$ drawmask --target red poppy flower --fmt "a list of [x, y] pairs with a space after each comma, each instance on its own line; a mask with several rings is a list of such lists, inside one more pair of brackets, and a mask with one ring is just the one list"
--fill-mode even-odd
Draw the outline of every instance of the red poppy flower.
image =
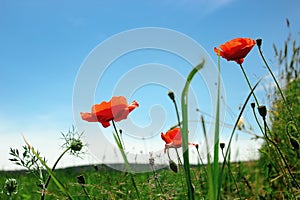
[[220, 49], [214, 47], [214, 51], [221, 56], [229, 61], [235, 61], [239, 64], [242, 64], [244, 60], [244, 59], [256, 43], [256, 41], [252, 39], [248, 38], [236, 38], [234, 39], [229, 41], [221, 45], [220, 44]]
[[116, 97], [112, 97], [112, 98], [109, 102], [105, 102], [105, 101], [99, 104], [96, 104], [92, 106], [91, 113], [85, 113], [81, 112], [80, 114], [82, 119], [87, 121], [90, 122], [100, 122], [104, 128], [110, 126], [110, 121], [113, 120], [117, 122], [127, 118], [127, 117], [132, 110], [133, 110], [140, 105], [135, 101], [134, 101], [128, 105], [126, 98], [122, 96], [118, 96]]
[[[166, 152], [166, 149], [171, 147], [178, 148], [182, 146], [182, 138], [180, 130], [180, 128], [175, 128], [166, 132], [165, 134], [161, 133], [161, 138], [166, 142], [164, 151]], [[199, 146], [197, 144], [189, 143], [190, 145], [194, 145], [195, 147]]]

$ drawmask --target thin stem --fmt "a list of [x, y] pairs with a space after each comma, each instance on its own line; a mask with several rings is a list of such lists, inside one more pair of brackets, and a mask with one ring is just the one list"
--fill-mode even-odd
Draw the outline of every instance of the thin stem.
[[[259, 52], [263, 60], [263, 61], [272, 77], [275, 83], [277, 88], [278, 88], [280, 94], [289, 113], [292, 120], [295, 122], [295, 118], [291, 109], [290, 108], [288, 103], [282, 91], [276, 78], [267, 62], [268, 61], [266, 61], [261, 49], [261, 46], [258, 46]], [[298, 128], [297, 129], [298, 131]]]
[[117, 130], [114, 120], [111, 120], [114, 128], [115, 132], [114, 136], [120, 151], [121, 151], [122, 156], [125, 163], [126, 169], [129, 174], [130, 174], [131, 180], [136, 192], [138, 199], [140, 199], [140, 194], [135, 181], [133, 175], [133, 174], [130, 167], [129, 162], [125, 153], [124, 148], [122, 144], [122, 140], [120, 139], [119, 132]]
[[[155, 165], [150, 165], [153, 173], [154, 178], [156, 181], [156, 187], [159, 187], [162, 193], [164, 194], [164, 191], [162, 186], [158, 178], [158, 175], [154, 166]], [[166, 199], [165, 196], [164, 199]]]
[[207, 160], [208, 176], [208, 183], [209, 187], [207, 188], [209, 188], [208, 199], [215, 199], [214, 194], [215, 196], [214, 191], [211, 191], [212, 188], [213, 190], [213, 179], [212, 168], [210, 158], [208, 143], [207, 135], [204, 119], [203, 115], [201, 116], [201, 120], [203, 131], [204, 136], [205, 140], [207, 156]]
[[203, 167], [204, 167], [204, 169], [206, 177], [207, 179], [208, 177], [208, 173], [205, 167], [204, 166], [204, 163], [202, 159], [199, 151], [197, 147], [196, 151], [197, 150], [198, 155], [200, 162], [202, 166]]
[[86, 189], [83, 183], [82, 185], [81, 185], [83, 189], [85, 194], [88, 198], [88, 199], [92, 199], [91, 198]]
[[[259, 127], [264, 137], [265, 139], [266, 137], [264, 136], [264, 132], [260, 124], [255, 111], [254, 108], [254, 106], [252, 109], [255, 120]], [[267, 139], [265, 140], [267, 143], [267, 147], [268, 145], [269, 152], [271, 152], [269, 146], [269, 141]]]
[[175, 108], [178, 122], [178, 125], [180, 128], [181, 124], [179, 114], [179, 113], [176, 101], [175, 102], [175, 98], [173, 101]]
[[[235, 124], [231, 134], [230, 137], [228, 144], [228, 147], [226, 151], [224, 161], [221, 169], [220, 176], [221, 178], [222, 176], [225, 165], [226, 159], [229, 153], [229, 148], [231, 145], [232, 139], [236, 129], [239, 121], [250, 98], [253, 93], [253, 92], [258, 85], [261, 81], [264, 78], [261, 78], [255, 85], [251, 90], [246, 99], [242, 107], [238, 116]], [[219, 179], [219, 183], [221, 186], [221, 179]], [[221, 187], [219, 187], [219, 191], [218, 194], [220, 194], [220, 191]]]
[[214, 141], [214, 153], [213, 172], [213, 184], [214, 188], [213, 188], [215, 199], [220, 199], [219, 188], [219, 178], [221, 178], [219, 172], [219, 134], [220, 134], [219, 130], [220, 126], [219, 122], [220, 104], [220, 72], [220, 56], [218, 56], [218, 73], [217, 92], [216, 113], [215, 122]]
[[180, 157], [178, 151], [176, 147], [175, 149], [177, 156], [179, 165], [183, 166], [181, 165], [183, 165]]
[[297, 187], [297, 189], [300, 189], [300, 186], [292, 173], [288, 164], [282, 153], [280, 149], [275, 142], [268, 137], [267, 130], [267, 125], [265, 117], [263, 117], [264, 125], [265, 135], [268, 140], [275, 146], [281, 157], [284, 162], [285, 165], [292, 179]]
[[[178, 161], [179, 165], [178, 163], [178, 169], [181, 170], [180, 167], [181, 166], [183, 166], [182, 162], [179, 155], [177, 148], [175, 148], [175, 149], [177, 156]], [[183, 178], [181, 173], [180, 175], [181, 179], [182, 188], [184, 188], [184, 183]], [[180, 171], [178, 172], [180, 173]]]
[[[66, 148], [58, 158], [53, 166], [51, 170], [54, 171], [58, 163], [64, 155], [64, 154], [70, 150], [71, 148], [71, 146], [67, 147], [69, 148]], [[44, 186], [42, 190], [42, 193], [41, 200], [44, 200], [45, 198], [45, 192], [48, 186], [51, 179], [51, 175], [49, 175]]]
[[[230, 168], [229, 162], [226, 161], [226, 162], [228, 169], [229, 173], [233, 180], [239, 197], [239, 199], [242, 199], [240, 193], [240, 191], [237, 184], [235, 177], [234, 177], [232, 172]], [[224, 161], [225, 163], [225, 156], [223, 150], [224, 149], [221, 150]]]
[[123, 133], [122, 135], [123, 131], [121, 130], [119, 130], [120, 135], [120, 139], [122, 143], [122, 145], [125, 151], [125, 144], [123, 138]]
[[[248, 85], [251, 91], [252, 91], [252, 87], [249, 80], [243, 67], [241, 63], [239, 64], [240, 66], [242, 71]], [[253, 93], [255, 92], [252, 93], [257, 105], [258, 107], [259, 105], [259, 103], [257, 99], [255, 94]]]

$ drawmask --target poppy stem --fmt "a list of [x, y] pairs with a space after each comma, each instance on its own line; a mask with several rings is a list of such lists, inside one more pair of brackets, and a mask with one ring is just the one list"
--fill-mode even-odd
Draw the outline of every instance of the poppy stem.
[[170, 91], [168, 94], [173, 103], [174, 104], [177, 117], [178, 123], [179, 128], [181, 125], [179, 114], [178, 108], [175, 98], [173, 91]]
[[125, 163], [126, 170], [130, 175], [131, 180], [136, 192], [137, 198], [140, 199], [140, 194], [135, 181], [134, 179], [134, 175], [132, 171], [131, 172], [131, 168], [125, 152], [124, 149], [123, 145], [122, 144], [122, 140], [120, 139], [119, 132], [117, 130], [114, 120], [111, 120], [115, 131], [114, 136], [115, 140], [120, 151], [122, 155], [123, 159]]
[[[248, 85], [251, 91], [252, 91], [252, 87], [249, 80], [243, 67], [241, 63], [239, 64], [240, 66], [242, 71]], [[254, 98], [257, 105], [258, 107], [259, 105], [259, 103], [255, 94], [254, 95], [254, 90], [252, 94]]]
[[203, 159], [202, 159], [199, 151], [198, 148], [196, 148], [200, 163], [201, 163], [202, 167], [203, 167], [204, 167], [204, 170], [207, 180], [208, 178], [208, 173], [205, 167], [204, 166], [204, 164]]
[[176, 101], [175, 102], [175, 98], [173, 102], [175, 107], [178, 123], [179, 128], [181, 125], [179, 114], [179, 113]]
[[176, 153], [177, 155], [179, 167], [180, 165], [183, 166], [181, 159], [178, 152], [177, 148], [175, 148]]
[[[228, 147], [225, 154], [223, 163], [221, 169], [220, 173], [220, 177], [224, 176], [223, 175], [224, 170], [225, 166], [226, 160], [229, 154], [229, 150], [231, 145], [232, 139], [233, 137], [239, 121], [243, 113], [250, 98], [253, 93], [253, 92], [261, 81], [262, 81], [263, 78], [261, 78], [254, 86], [251, 90], [246, 99], [244, 102], [244, 103], [237, 118], [234, 126], [231, 133], [228, 144]], [[222, 180], [223, 179], [219, 178], [219, 183], [220, 185], [218, 193], [220, 196], [221, 188]]]
[[298, 190], [299, 188], [300, 190], [300, 186], [297, 181], [290, 169], [289, 165], [286, 160], [280, 149], [276, 143], [268, 137], [267, 130], [269, 131], [266, 121], [266, 118], [265, 117], [261, 117], [263, 118], [264, 126], [264, 134], [267, 139], [268, 140], [274, 145], [278, 152], [284, 163], [286, 168], [287, 168], [289, 174], [295, 184]]
[[[261, 57], [264, 63], [272, 77], [281, 96], [283, 101], [284, 101], [284, 103], [290, 115], [291, 120], [295, 122], [296, 122], [294, 115], [283, 93], [275, 76], [267, 62], [263, 54], [261, 49], [261, 45], [258, 45], [258, 49]], [[299, 134], [298, 128], [296, 124], [297, 123], [295, 123], [297, 131]]]
[[234, 177], [230, 167], [230, 161], [226, 161], [225, 158], [224, 152], [222, 147], [222, 149], [221, 150], [224, 161], [222, 162], [226, 162], [228, 169], [228, 171], [233, 180], [234, 183], [240, 200], [241, 198], [242, 200], [240, 193], [240, 191], [237, 184], [235, 177]]

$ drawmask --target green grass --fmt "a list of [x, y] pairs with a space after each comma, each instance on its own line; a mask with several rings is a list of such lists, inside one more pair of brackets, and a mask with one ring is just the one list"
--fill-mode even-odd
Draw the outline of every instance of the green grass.
[[[92, 199], [136, 199], [136, 193], [129, 174], [109, 168], [104, 165], [99, 165], [96, 170], [95, 166], [88, 166], [74, 167], [56, 170], [55, 174], [66, 187], [74, 199], [87, 199], [81, 185], [77, 181], [77, 176], [82, 175], [85, 177], [85, 188]], [[182, 187], [181, 179], [184, 175], [183, 166], [180, 166], [179, 172], [175, 173], [167, 168], [157, 171], [157, 177], [161, 184], [161, 188], [156, 185], [155, 177], [152, 172], [142, 173], [137, 173], [134, 177], [143, 200], [144, 199], [187, 199], [187, 193]], [[240, 163], [232, 163], [232, 171], [238, 182], [239, 188], [244, 198], [258, 197], [263, 188], [256, 188], [262, 180], [258, 179], [262, 174], [256, 162], [242, 162]], [[6, 178], [13, 178], [17, 179], [19, 186], [19, 192], [15, 195], [13, 199], [19, 200], [40, 199], [41, 195], [36, 179], [32, 174], [29, 174], [25, 171], [0, 171], [0, 186], [2, 189]], [[192, 180], [195, 187], [195, 199], [200, 199], [205, 198], [207, 189], [207, 180], [202, 166], [191, 166]], [[232, 180], [230, 177], [225, 175], [221, 199], [229, 199], [239, 197]], [[68, 199], [53, 182], [50, 182], [45, 199]], [[5, 193], [0, 193], [0, 199], [9, 199]], [[246, 185], [250, 185], [251, 189]]]

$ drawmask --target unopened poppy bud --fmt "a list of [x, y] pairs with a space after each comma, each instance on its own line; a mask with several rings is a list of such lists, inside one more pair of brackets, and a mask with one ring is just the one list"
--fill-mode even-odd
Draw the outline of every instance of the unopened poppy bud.
[[83, 175], [79, 175], [78, 177], [77, 175], [77, 181], [79, 184], [84, 185], [85, 183], [85, 179]]
[[169, 163], [170, 168], [173, 172], [177, 173], [178, 172], [178, 168], [176, 163], [172, 160], [170, 160]]
[[12, 178], [7, 178], [9, 179], [6, 179], [5, 183], [4, 188], [8, 196], [9, 195], [16, 194], [18, 191], [18, 183], [16, 179]]
[[255, 106], [255, 103], [251, 103], [251, 106], [254, 110]]
[[299, 150], [299, 142], [293, 137], [288, 138], [290, 139], [290, 142], [294, 149], [295, 150], [297, 150], [295, 151]]
[[225, 146], [225, 143], [220, 143], [220, 148], [223, 150]]
[[260, 115], [264, 118], [266, 117], [267, 111], [266, 106], [258, 106], [258, 110]]
[[260, 38], [256, 40], [256, 43], [259, 48], [261, 47], [262, 43], [262, 38], [261, 40]]
[[175, 101], [175, 97], [173, 91], [169, 91], [168, 94], [168, 95], [172, 101]]

